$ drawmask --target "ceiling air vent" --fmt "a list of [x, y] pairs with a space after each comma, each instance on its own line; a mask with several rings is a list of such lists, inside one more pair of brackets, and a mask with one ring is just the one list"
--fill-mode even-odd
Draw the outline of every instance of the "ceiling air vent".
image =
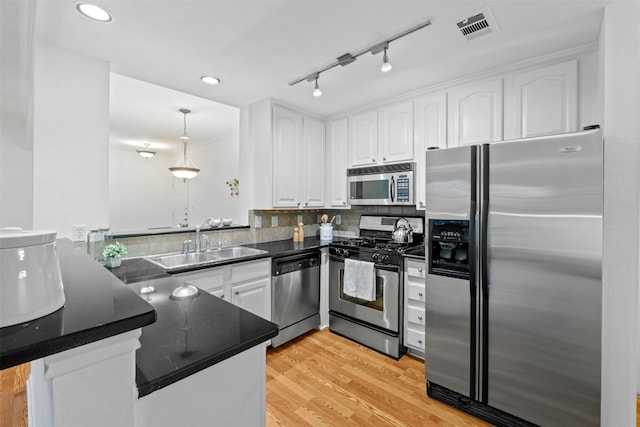
[[498, 28], [492, 15], [488, 8], [484, 8], [470, 16], [459, 20], [456, 24], [460, 35], [467, 40], [471, 40], [494, 31], [498, 31]]

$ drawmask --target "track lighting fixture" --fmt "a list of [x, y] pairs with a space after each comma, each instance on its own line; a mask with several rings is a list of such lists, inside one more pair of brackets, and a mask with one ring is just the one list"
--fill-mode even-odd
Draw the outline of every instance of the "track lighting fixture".
[[431, 25], [430, 19], [423, 22], [381, 42], [355, 53], [346, 53], [340, 56], [333, 62], [312, 73], [289, 82], [289, 85], [292, 86], [305, 80], [309, 82], [315, 81], [315, 88], [313, 92], [313, 96], [319, 96], [323, 93], [319, 90], [318, 79], [321, 73], [340, 65], [345, 66], [355, 61], [360, 56], [368, 52], [375, 55], [383, 51], [383, 63], [381, 69], [382, 73], [390, 71], [392, 67], [389, 61], [387, 51], [390, 43], [427, 26]]
[[322, 95], [322, 92], [319, 87], [318, 82], [319, 75], [316, 75], [315, 80], [315, 87], [313, 92], [313, 96], [318, 97]]
[[383, 63], [381, 67], [381, 71], [383, 72], [387, 72], [391, 70], [392, 68], [391, 64], [389, 62], [387, 54], [387, 47], [385, 47], [384, 50], [383, 59]]

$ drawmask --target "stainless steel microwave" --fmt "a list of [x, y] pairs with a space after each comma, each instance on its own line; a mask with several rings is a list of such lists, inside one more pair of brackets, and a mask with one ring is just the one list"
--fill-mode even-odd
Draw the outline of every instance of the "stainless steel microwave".
[[347, 169], [348, 196], [351, 205], [414, 205], [414, 173], [415, 163], [407, 162], [377, 166], [363, 167]]

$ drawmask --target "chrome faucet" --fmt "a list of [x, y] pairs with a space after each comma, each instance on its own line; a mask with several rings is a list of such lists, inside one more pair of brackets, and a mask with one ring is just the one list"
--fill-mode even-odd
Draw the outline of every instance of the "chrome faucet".
[[[205, 220], [200, 226], [196, 226], [195, 248], [195, 252], [199, 253], [200, 251], [201, 253], [201, 236], [200, 231], [202, 226], [208, 225], [212, 227], [214, 222], [213, 218], [210, 217]], [[208, 236], [204, 235], [206, 244], [206, 249], [210, 249], [210, 240]]]

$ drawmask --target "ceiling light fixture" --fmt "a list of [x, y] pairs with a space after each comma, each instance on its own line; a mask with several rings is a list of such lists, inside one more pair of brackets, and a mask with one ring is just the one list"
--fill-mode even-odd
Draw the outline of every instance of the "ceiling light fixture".
[[148, 143], [144, 143], [144, 148], [135, 151], [142, 157], [145, 158], [149, 158], [153, 157], [156, 153], [156, 151], [151, 151], [150, 148], [150, 144]]
[[313, 92], [313, 96], [318, 97], [322, 95], [322, 92], [319, 87], [318, 82], [319, 75], [316, 75], [315, 80], [315, 87]]
[[75, 4], [76, 10], [86, 17], [99, 22], [106, 23], [112, 21], [112, 16], [106, 11], [100, 7], [92, 4], [79, 2]]
[[207, 84], [212, 85], [217, 85], [221, 83], [221, 79], [211, 76], [201, 76], [201, 81], [202, 81]]
[[370, 51], [374, 55], [384, 51], [383, 62], [383, 66], [380, 71], [386, 72], [392, 69], [388, 60], [387, 51], [390, 43], [416, 31], [431, 25], [430, 19], [425, 21], [387, 39], [370, 47], [361, 50], [355, 53], [346, 53], [340, 56], [333, 62], [305, 76], [289, 82], [289, 85], [292, 86], [305, 80], [309, 82], [315, 81], [316, 89], [314, 92], [314, 96], [318, 96], [315, 91], [319, 90], [317, 81], [321, 73], [340, 65], [341, 66], [345, 66], [355, 61], [360, 56]]
[[183, 143], [183, 156], [176, 166], [168, 168], [175, 177], [184, 179], [184, 180], [196, 177], [200, 170], [189, 160], [187, 148], [187, 143], [191, 138], [187, 135], [186, 120], [186, 115], [192, 112], [187, 109], [181, 109], [179, 110], [184, 116], [184, 130], [183, 134], [180, 138]]

